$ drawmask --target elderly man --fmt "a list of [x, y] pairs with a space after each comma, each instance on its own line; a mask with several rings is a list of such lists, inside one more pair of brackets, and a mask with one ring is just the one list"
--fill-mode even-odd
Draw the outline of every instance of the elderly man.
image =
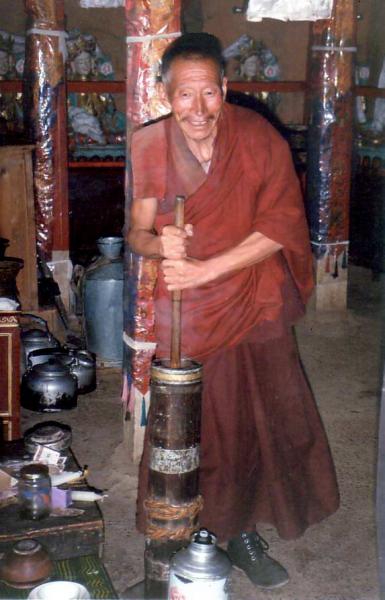
[[[170, 356], [170, 290], [183, 290], [182, 327], [182, 355], [202, 362], [204, 384], [202, 414], [200, 489], [205, 502], [199, 523], [214, 532], [221, 541], [228, 541], [228, 553], [234, 565], [244, 570], [257, 587], [276, 588], [288, 582], [287, 570], [267, 554], [268, 546], [255, 530], [256, 523], [272, 523], [282, 538], [293, 539], [337, 509], [339, 500], [333, 462], [315, 403], [303, 373], [290, 327], [300, 315], [312, 289], [311, 257], [302, 200], [287, 144], [263, 118], [250, 110], [225, 103], [226, 86], [219, 42], [215, 37], [205, 33], [182, 35], [166, 49], [162, 62], [162, 85], [171, 107], [171, 115], [134, 133], [132, 147], [133, 180], [134, 184], [129, 240], [133, 250], [143, 256], [159, 258], [159, 273], [155, 293], [157, 357]], [[173, 205], [176, 194], [186, 195], [185, 213], [187, 225], [182, 229], [174, 226]], [[142, 461], [139, 486], [138, 528], [144, 530], [143, 500], [147, 479], [147, 465]]]

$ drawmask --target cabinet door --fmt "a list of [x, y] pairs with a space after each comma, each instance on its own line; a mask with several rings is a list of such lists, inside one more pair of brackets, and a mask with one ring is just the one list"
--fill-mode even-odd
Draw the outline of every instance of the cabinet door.
[[37, 279], [36, 240], [34, 203], [32, 177], [32, 163], [31, 156], [32, 148], [28, 146], [6, 146], [0, 148], [0, 237], [9, 239], [10, 243], [5, 256], [20, 258], [24, 259], [24, 265], [17, 277], [17, 285], [23, 310], [34, 310], [38, 309]]
[[13, 314], [0, 312], [0, 417], [3, 430], [3, 435], [5, 440], [12, 440], [20, 437], [20, 332], [17, 317]]

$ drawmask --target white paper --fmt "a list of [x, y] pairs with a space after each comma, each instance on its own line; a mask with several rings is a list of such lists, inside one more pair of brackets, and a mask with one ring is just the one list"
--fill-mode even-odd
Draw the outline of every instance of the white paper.
[[38, 445], [32, 460], [42, 463], [47, 464], [59, 465], [58, 464], [61, 458], [60, 452], [56, 450], [43, 445]]
[[11, 299], [5, 297], [1, 297], [0, 300], [0, 311], [14, 311], [20, 306], [19, 303]]
[[332, 4], [333, 0], [249, 0], [246, 18], [250, 21], [260, 21], [264, 18], [271, 18], [285, 21], [289, 20], [294, 21], [313, 21], [319, 19], [325, 19], [330, 18], [332, 10]]

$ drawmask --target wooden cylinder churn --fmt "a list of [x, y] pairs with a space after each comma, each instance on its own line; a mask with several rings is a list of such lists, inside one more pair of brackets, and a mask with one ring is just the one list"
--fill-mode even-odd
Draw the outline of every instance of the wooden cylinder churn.
[[[151, 403], [148, 422], [149, 466], [148, 488], [145, 503], [147, 518], [145, 557], [145, 598], [167, 598], [170, 563], [171, 556], [182, 547], [188, 544], [192, 534], [197, 527], [197, 518], [202, 505], [202, 500], [198, 493], [198, 482], [201, 404], [202, 367], [194, 361], [180, 358], [181, 336], [181, 291], [173, 291], [172, 296], [171, 360], [154, 360], [151, 370]], [[183, 228], [184, 218], [184, 196], [177, 196], [175, 207], [175, 225]]]
[[148, 492], [145, 504], [147, 515], [146, 547], [144, 560], [145, 564], [145, 586], [146, 598], [167, 598], [167, 590], [170, 559], [173, 553], [189, 542], [192, 533], [197, 527], [197, 518], [203, 502], [198, 494], [198, 481], [200, 426], [202, 368], [199, 364], [183, 358], [179, 369], [171, 368], [170, 361], [154, 361], [151, 371], [151, 405], [148, 424], [149, 430], [149, 479]]

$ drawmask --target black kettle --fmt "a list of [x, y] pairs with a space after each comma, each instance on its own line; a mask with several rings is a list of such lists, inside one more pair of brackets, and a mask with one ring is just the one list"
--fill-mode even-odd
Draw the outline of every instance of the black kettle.
[[71, 373], [69, 366], [64, 365], [61, 361], [51, 357], [47, 362], [38, 364], [27, 369], [22, 378], [21, 389], [21, 405], [30, 410], [40, 412], [57, 412], [63, 410], [73, 409], [77, 406], [78, 384], [76, 376]]
[[78, 394], [84, 394], [93, 391], [96, 387], [96, 362], [94, 357], [88, 350], [80, 350], [69, 348], [64, 346], [59, 348], [52, 347], [35, 350], [29, 353], [28, 358], [28, 366], [30, 367], [47, 362], [50, 358], [54, 358], [70, 368], [70, 372], [77, 377], [78, 385]]

